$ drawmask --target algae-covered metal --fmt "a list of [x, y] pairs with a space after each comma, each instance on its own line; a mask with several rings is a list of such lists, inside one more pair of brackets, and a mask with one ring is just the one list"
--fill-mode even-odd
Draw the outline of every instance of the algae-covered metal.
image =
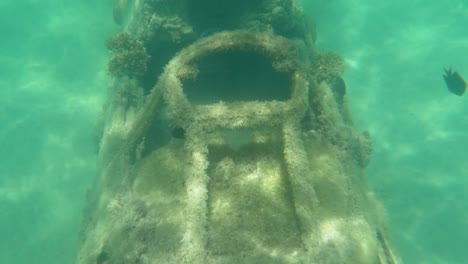
[[353, 127], [346, 103], [346, 92], [339, 57], [321, 54], [314, 45], [315, 32], [295, 1], [236, 1], [236, 5], [219, 6], [218, 1], [166, 0], [136, 2], [125, 34], [132, 34], [129, 51], [144, 51], [147, 65], [128, 63], [136, 60], [118, 42], [111, 45], [120, 47], [110, 60], [115, 69], [125, 69], [111, 72], [115, 78], [106, 112], [104, 129], [99, 152], [100, 174], [89, 201], [78, 263], [322, 263], [391, 264], [399, 262], [390, 241], [382, 207], [367, 186], [363, 171], [369, 160], [371, 146], [368, 134], [359, 132]]

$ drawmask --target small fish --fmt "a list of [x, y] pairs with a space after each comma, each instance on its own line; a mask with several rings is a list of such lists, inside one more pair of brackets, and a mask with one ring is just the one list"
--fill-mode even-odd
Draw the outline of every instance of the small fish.
[[208, 28], [204, 30], [200, 33], [200, 38], [203, 38], [208, 37], [215, 34], [216, 33], [220, 31], [219, 29], [215, 28]]
[[177, 139], [184, 139], [185, 137], [185, 130], [181, 127], [176, 127], [172, 129], [171, 133], [172, 137], [176, 138]]
[[345, 97], [347, 88], [346, 89], [346, 84], [343, 78], [339, 76], [336, 76], [329, 78], [328, 81], [327, 81], [331, 87], [336, 100], [339, 105], [342, 105]]
[[127, 9], [127, 0], [117, 0], [114, 5], [113, 11], [113, 15], [114, 21], [117, 25], [122, 25]]
[[444, 79], [447, 87], [451, 92], [459, 96], [461, 96], [465, 93], [467, 85], [466, 81], [463, 78], [457, 71], [452, 71], [451, 67], [448, 70], [444, 68], [445, 73], [443, 76]]

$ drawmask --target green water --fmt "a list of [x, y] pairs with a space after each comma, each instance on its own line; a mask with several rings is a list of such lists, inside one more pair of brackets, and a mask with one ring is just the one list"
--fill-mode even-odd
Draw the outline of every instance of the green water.
[[[318, 33], [317, 44], [320, 50], [337, 51], [347, 62], [346, 78], [352, 115], [357, 128], [370, 131], [374, 141], [372, 162], [367, 170], [368, 180], [386, 207], [394, 241], [405, 263], [437, 263], [462, 264], [468, 260], [468, 255], [465, 251], [468, 244], [468, 165], [465, 161], [468, 144], [468, 104], [466, 98], [453, 95], [446, 88], [442, 78], [443, 67], [452, 67], [468, 78], [468, 3], [463, 1], [406, 1], [400, 0], [377, 4], [370, 0], [332, 1], [303, 0], [304, 9], [316, 20]], [[2, 0], [0, 7], [0, 120], [0, 263], [73, 263], [78, 249], [82, 208], [85, 202], [87, 189], [92, 183], [96, 173], [97, 124], [110, 80], [106, 73], [108, 54], [104, 41], [120, 30], [112, 21], [112, 1]]]
[[466, 159], [468, 143], [468, 98], [455, 96], [447, 90], [442, 78], [443, 68], [452, 66], [468, 79], [468, 1], [442, 1], [394, 1], [379, 4], [369, 1], [339, 1], [332, 4], [323, 4], [316, 9], [312, 3], [306, 5], [318, 22], [319, 41], [318, 45], [324, 48], [338, 51], [350, 63], [345, 78], [348, 82], [352, 113], [358, 128], [369, 130], [374, 140], [373, 158], [367, 173], [369, 180], [387, 208], [389, 221], [392, 227], [394, 241], [406, 263], [468, 263], [468, 254], [465, 247], [468, 243], [468, 166]]

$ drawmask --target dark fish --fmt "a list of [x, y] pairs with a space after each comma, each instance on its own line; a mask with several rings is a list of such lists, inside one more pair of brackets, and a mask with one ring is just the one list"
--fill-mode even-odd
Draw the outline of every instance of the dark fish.
[[179, 139], [184, 139], [185, 137], [185, 130], [181, 127], [176, 127], [172, 129], [171, 133], [172, 137]]
[[467, 85], [466, 81], [463, 78], [457, 71], [452, 71], [451, 67], [448, 70], [444, 68], [445, 73], [443, 76], [444, 79], [447, 87], [451, 92], [459, 96], [462, 96], [465, 92]]
[[334, 76], [327, 81], [331, 87], [336, 100], [339, 105], [342, 105], [344, 100], [344, 96], [346, 95], [346, 90], [347, 90], [345, 81], [344, 80], [344, 79], [339, 76]]

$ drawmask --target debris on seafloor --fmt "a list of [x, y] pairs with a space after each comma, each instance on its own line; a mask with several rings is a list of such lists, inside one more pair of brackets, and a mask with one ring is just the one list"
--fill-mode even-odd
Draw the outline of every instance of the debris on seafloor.
[[463, 78], [457, 71], [452, 71], [452, 68], [449, 68], [448, 70], [444, 68], [445, 73], [443, 76], [444, 79], [447, 87], [451, 92], [459, 96], [461, 96], [465, 93], [467, 85], [466, 81]]

